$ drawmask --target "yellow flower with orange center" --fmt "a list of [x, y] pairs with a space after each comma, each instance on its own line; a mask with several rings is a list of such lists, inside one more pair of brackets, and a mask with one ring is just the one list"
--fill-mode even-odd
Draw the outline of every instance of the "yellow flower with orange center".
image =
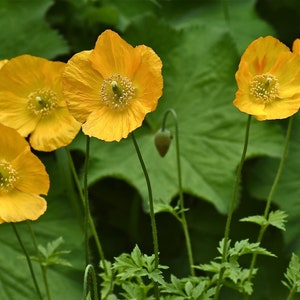
[[0, 124], [0, 212], [0, 223], [7, 222], [17, 222], [25, 220], [35, 220], [41, 216], [45, 211], [47, 207], [46, 200], [39, 195], [46, 195], [49, 189], [49, 177], [42, 162], [32, 153], [29, 145], [26, 141], [16, 130]]
[[62, 94], [61, 79], [65, 64], [61, 62], [55, 62], [42, 58], [29, 55], [22, 55], [11, 59], [3, 65], [0, 71], [0, 122], [7, 126], [16, 129], [22, 136], [26, 137], [30, 135], [29, 142], [34, 149], [42, 151], [51, 151], [69, 144], [74, 138], [80, 129], [81, 124], [75, 120], [69, 112]]
[[161, 72], [162, 66], [162, 62], [155, 52], [149, 47], [142, 45], [133, 47], [126, 42], [116, 33], [110, 30], [107, 30], [99, 36], [94, 49], [89, 51], [85, 51], [75, 54], [68, 62], [63, 77], [63, 91], [70, 111], [77, 120], [83, 123], [82, 129], [85, 134], [107, 141], [119, 141], [141, 125], [144, 119], [146, 114], [156, 109], [158, 101], [162, 94], [163, 80]]
[[286, 118], [294, 114], [300, 109], [300, 57], [291, 52], [289, 48], [274, 37], [268, 36], [258, 38], [250, 44], [242, 56], [236, 76], [238, 88], [235, 99], [232, 103], [241, 111], [254, 116], [258, 120], [262, 120], [281, 119]]

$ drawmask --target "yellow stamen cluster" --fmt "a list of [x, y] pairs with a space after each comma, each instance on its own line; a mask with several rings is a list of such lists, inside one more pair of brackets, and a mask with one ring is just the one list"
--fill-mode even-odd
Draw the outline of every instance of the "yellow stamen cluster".
[[277, 78], [270, 74], [263, 74], [259, 75], [255, 75], [250, 84], [250, 92], [251, 96], [255, 98], [255, 100], [261, 103], [269, 103], [276, 99], [278, 97], [279, 93], [279, 84]]
[[10, 163], [3, 159], [1, 160], [0, 161], [0, 193], [6, 193], [10, 191], [14, 188], [14, 185], [15, 183], [18, 179], [17, 171], [12, 167]]
[[27, 108], [36, 115], [46, 115], [50, 113], [57, 105], [58, 100], [57, 97], [56, 93], [51, 90], [45, 89], [40, 89], [38, 90], [33, 92], [29, 94], [28, 99], [28, 103]]
[[107, 106], [112, 109], [121, 111], [125, 109], [130, 104], [130, 100], [134, 97], [135, 93], [135, 88], [132, 83], [131, 80], [118, 74], [115, 74], [110, 77], [105, 79], [102, 84], [100, 94], [103, 104]]

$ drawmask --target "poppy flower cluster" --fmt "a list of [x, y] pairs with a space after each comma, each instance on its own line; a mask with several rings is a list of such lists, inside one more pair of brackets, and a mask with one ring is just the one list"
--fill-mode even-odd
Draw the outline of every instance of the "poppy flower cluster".
[[42, 162], [31, 152], [31, 148], [40, 151], [52, 151], [70, 144], [81, 128], [85, 134], [106, 141], [119, 141], [141, 125], [146, 115], [155, 109], [162, 94], [163, 80], [161, 72], [162, 62], [155, 52], [149, 47], [142, 45], [133, 48], [116, 33], [108, 29], [99, 36], [94, 49], [77, 53], [66, 63], [52, 61], [26, 54], [7, 60], [0, 60], [0, 218], [0, 223], [7, 222], [16, 222], [28, 219], [35, 220], [45, 212], [47, 206], [45, 199], [41, 195], [46, 195], [49, 188], [49, 177]]
[[261, 37], [252, 42], [245, 51], [241, 58], [236, 76], [236, 80], [238, 87], [233, 104], [241, 111], [253, 116], [258, 120], [266, 120], [283, 119], [289, 117], [298, 112], [300, 105], [300, 40], [295, 40], [292, 51], [285, 45], [277, 39], [268, 35], [267, 37]]

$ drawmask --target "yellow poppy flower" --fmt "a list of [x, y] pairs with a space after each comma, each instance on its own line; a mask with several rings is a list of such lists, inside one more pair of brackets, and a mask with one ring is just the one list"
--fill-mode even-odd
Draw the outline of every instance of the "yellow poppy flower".
[[29, 55], [22, 55], [11, 59], [3, 65], [0, 71], [0, 122], [5, 125], [15, 129], [24, 137], [30, 135], [29, 142], [34, 149], [41, 151], [51, 151], [69, 144], [74, 138], [80, 129], [81, 124], [75, 120], [68, 110], [62, 92], [61, 79], [65, 64], [61, 62], [53, 62], [46, 59]]
[[46, 200], [38, 195], [46, 195], [49, 189], [49, 178], [44, 166], [40, 160], [32, 153], [29, 145], [26, 141], [16, 130], [0, 124], [0, 212], [0, 223], [7, 222], [17, 222], [25, 220], [35, 220], [41, 216], [45, 211], [47, 207]]
[[144, 119], [146, 114], [156, 109], [158, 101], [162, 94], [163, 80], [161, 72], [162, 66], [161, 60], [151, 48], [141, 45], [134, 48], [126, 42], [116, 33], [110, 30], [107, 30], [99, 36], [94, 49], [89, 51], [85, 51], [75, 54], [68, 62], [63, 77], [63, 91], [70, 111], [77, 120], [83, 123], [82, 129], [85, 134], [107, 141], [119, 141], [141, 125]]
[[261, 120], [281, 119], [286, 118], [296, 113], [300, 107], [300, 57], [291, 52], [288, 47], [275, 38], [270, 36], [258, 38], [250, 44], [242, 56], [236, 76], [238, 88], [235, 99], [233, 103], [239, 110], [248, 114], [254, 115], [256, 119]]

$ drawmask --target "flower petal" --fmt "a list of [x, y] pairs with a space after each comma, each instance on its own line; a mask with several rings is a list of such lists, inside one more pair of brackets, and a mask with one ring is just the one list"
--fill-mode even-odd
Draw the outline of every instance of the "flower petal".
[[63, 91], [69, 110], [78, 121], [85, 122], [89, 114], [93, 111], [99, 109], [100, 104], [100, 88], [103, 81], [103, 77], [97, 71], [93, 69], [89, 60], [90, 51], [84, 51], [74, 55], [68, 62], [63, 75]]
[[119, 112], [113, 111], [105, 107], [99, 110], [92, 113], [89, 117], [87, 121], [82, 127], [84, 133], [90, 136], [92, 136], [108, 142], [113, 141], [119, 141], [123, 138], [126, 138], [130, 132], [141, 126], [145, 115], [144, 111], [139, 109], [135, 110], [129, 109], [123, 112]]
[[266, 73], [270, 70], [276, 61], [278, 56], [282, 52], [290, 52], [289, 48], [277, 39], [271, 36], [261, 37], [252, 42], [247, 48], [244, 53], [241, 59], [248, 62], [250, 71], [253, 75]]
[[28, 194], [15, 190], [10, 193], [0, 194], [0, 222], [18, 222], [26, 220], [36, 220], [46, 211], [47, 205], [46, 201], [42, 197], [32, 194]]
[[30, 149], [29, 145], [26, 141], [16, 130], [3, 125], [0, 122], [0, 157], [1, 159], [5, 159], [6, 161], [10, 161], [16, 158], [21, 153], [29, 149]]
[[75, 137], [79, 131], [81, 127], [81, 123], [75, 120], [66, 107], [62, 107], [60, 108], [56, 108], [55, 111], [47, 116], [43, 117], [37, 125], [34, 131], [31, 133], [29, 141], [33, 148], [40, 151], [52, 151], [59, 148], [69, 145]]
[[134, 51], [134, 48], [120, 37], [118, 34], [110, 30], [106, 30], [99, 36], [96, 43], [95, 48], [90, 55], [90, 60], [94, 69], [95, 69], [105, 78], [109, 77], [114, 74], [119, 74], [131, 78], [139, 66], [140, 62], [140, 55], [138, 51]]
[[143, 45], [142, 45], [135, 48], [140, 54], [142, 58], [141, 63], [136, 71], [134, 75], [133, 82], [137, 89], [137, 98], [140, 98], [134, 102], [138, 101], [148, 108], [148, 112], [155, 110], [157, 106], [158, 100], [162, 94], [163, 82], [163, 78], [161, 72], [162, 67], [162, 63], [160, 59], [152, 49]]
[[35, 194], [40, 195], [40, 194], [47, 195], [49, 188], [50, 183], [49, 181], [49, 177], [42, 162], [40, 161], [38, 157], [33, 154], [28, 148], [27, 150], [23, 152], [15, 159], [11, 162], [13, 167], [17, 173], [18, 179], [15, 184], [15, 189], [25, 193], [31, 194]]

